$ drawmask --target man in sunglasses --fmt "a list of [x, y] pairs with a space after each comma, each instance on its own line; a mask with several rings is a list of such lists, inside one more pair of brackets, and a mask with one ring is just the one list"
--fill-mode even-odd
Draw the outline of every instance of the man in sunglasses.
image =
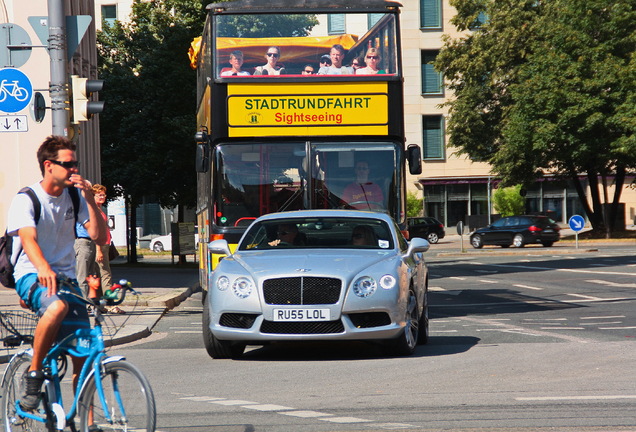
[[331, 65], [327, 67], [321, 67], [318, 72], [318, 75], [353, 74], [354, 72], [353, 68], [345, 66], [344, 67], [342, 63], [345, 57], [346, 51], [343, 46], [339, 44], [336, 44], [331, 47], [330, 53]]
[[[74, 243], [76, 235], [76, 218], [85, 228], [92, 241], [102, 242], [106, 236], [107, 226], [100, 214], [91, 190], [91, 184], [78, 174], [78, 164], [75, 153], [76, 146], [65, 137], [49, 136], [36, 152], [43, 179], [29, 187], [36, 193], [37, 201], [32, 200], [26, 193], [20, 193], [14, 197], [9, 210], [7, 233], [14, 236], [13, 249], [14, 275], [16, 282], [16, 291], [24, 303], [40, 317], [34, 336], [31, 366], [25, 377], [27, 393], [19, 399], [24, 410], [37, 410], [44, 376], [42, 369], [42, 361], [52, 344], [79, 328], [90, 328], [85, 304], [64, 300], [57, 295], [57, 277], [62, 275], [75, 280], [75, 260]], [[83, 359], [72, 358], [75, 374], [80, 372]], [[76, 199], [71, 196], [70, 189], [74, 189]], [[39, 200], [39, 213], [36, 205]]]

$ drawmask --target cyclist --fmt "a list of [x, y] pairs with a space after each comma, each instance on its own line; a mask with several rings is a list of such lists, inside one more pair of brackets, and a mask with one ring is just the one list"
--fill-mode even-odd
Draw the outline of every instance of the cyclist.
[[[55, 340], [66, 336], [77, 328], [90, 327], [86, 307], [78, 301], [67, 301], [57, 296], [57, 275], [64, 275], [75, 280], [75, 255], [74, 250], [76, 214], [79, 222], [84, 225], [92, 240], [103, 243], [107, 228], [105, 221], [100, 215], [91, 190], [91, 184], [78, 174], [78, 164], [75, 153], [76, 146], [67, 138], [49, 135], [38, 149], [37, 156], [43, 179], [31, 186], [41, 204], [39, 219], [36, 224], [34, 204], [26, 194], [19, 194], [13, 199], [9, 211], [7, 232], [16, 237], [13, 246], [14, 275], [16, 282], [16, 290], [22, 301], [40, 317], [34, 336], [32, 362], [26, 377], [26, 394], [19, 400], [24, 410], [33, 410], [37, 408], [43, 380], [42, 361]], [[73, 358], [74, 374], [72, 379], [75, 384], [84, 359]], [[68, 188], [76, 188], [80, 191], [77, 211]], [[82, 294], [78, 287], [77, 294]]]

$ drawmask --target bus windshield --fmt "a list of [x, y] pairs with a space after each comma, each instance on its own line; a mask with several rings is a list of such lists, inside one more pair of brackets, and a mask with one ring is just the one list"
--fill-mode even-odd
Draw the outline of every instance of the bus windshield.
[[216, 64], [215, 79], [247, 77], [278, 77], [287, 75], [308, 77], [322, 75], [375, 75], [394, 76], [399, 74], [396, 38], [396, 15], [389, 13], [340, 13], [336, 14], [231, 14], [215, 16]]
[[399, 211], [399, 180], [402, 176], [399, 157], [399, 144], [388, 142], [381, 143], [375, 142], [338, 143], [330, 142], [319, 143], [291, 142], [267, 143], [243, 143], [219, 144], [215, 150], [215, 163], [218, 168], [213, 186], [216, 192], [214, 224], [220, 227], [244, 227], [263, 214], [288, 210], [341, 208], [382, 211], [394, 214]]

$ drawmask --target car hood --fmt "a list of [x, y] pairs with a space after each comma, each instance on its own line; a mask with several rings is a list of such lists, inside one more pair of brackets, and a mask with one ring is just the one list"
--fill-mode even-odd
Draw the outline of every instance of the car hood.
[[349, 250], [341, 252], [301, 252], [297, 250], [278, 251], [238, 253], [233, 256], [234, 260], [253, 276], [259, 278], [267, 278], [282, 274], [289, 275], [336, 275], [342, 277], [358, 273], [364, 269], [375, 265], [383, 261], [397, 258], [398, 254], [392, 250], [381, 250], [355, 251]]

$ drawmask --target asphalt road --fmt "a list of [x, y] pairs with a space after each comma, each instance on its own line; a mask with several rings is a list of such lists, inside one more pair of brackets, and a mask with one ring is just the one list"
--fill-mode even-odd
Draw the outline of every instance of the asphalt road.
[[636, 385], [633, 372], [636, 361], [636, 258], [631, 245], [610, 247], [583, 253], [563, 250], [526, 248], [501, 255], [440, 253], [445, 246], [434, 244], [429, 257], [432, 338], [428, 345], [419, 347], [414, 357], [385, 358], [376, 346], [360, 343], [334, 344], [278, 344], [265, 347], [252, 347], [239, 361], [210, 359], [203, 348], [200, 328], [201, 316], [200, 293], [163, 317], [151, 338], [116, 350], [142, 366], [152, 382], [157, 397], [160, 431], [370, 431], [387, 430], [420, 431], [636, 431]]

